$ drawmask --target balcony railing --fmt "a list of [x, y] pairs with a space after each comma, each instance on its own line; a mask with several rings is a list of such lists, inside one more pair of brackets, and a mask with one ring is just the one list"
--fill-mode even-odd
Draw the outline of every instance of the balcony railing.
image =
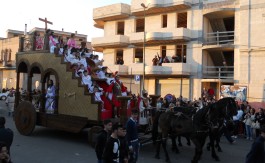
[[234, 66], [204, 66], [203, 69], [203, 78], [210, 79], [233, 79], [234, 77]]
[[233, 44], [234, 42], [234, 31], [229, 31], [221, 32], [217, 31], [217, 32], [208, 33], [206, 34], [205, 43], [203, 44], [210, 45], [216, 45], [229, 44]]
[[104, 21], [116, 19], [124, 19], [129, 17], [131, 13], [130, 5], [122, 3], [117, 3], [119, 4], [115, 4], [107, 6], [97, 8], [93, 9], [93, 19], [96, 21], [100, 20]]
[[162, 13], [179, 10], [184, 10], [192, 7], [192, 0], [132, 0], [131, 3], [131, 12], [132, 14], [137, 16], [141, 16], [144, 14], [143, 9], [140, 4], [143, 3], [147, 5], [148, 3], [148, 9], [147, 7], [146, 13], [147, 15], [152, 14], [157, 14]]
[[236, 2], [236, 0], [206, 0], [208, 1], [203, 1], [203, 9], [216, 8], [223, 8], [225, 6], [234, 5]]
[[[191, 67], [190, 64], [184, 63], [163, 63], [163, 65], [161, 66], [150, 66], [146, 65], [145, 68], [145, 74], [148, 75], [158, 75], [156, 76], [163, 75], [190, 75], [191, 71]], [[128, 66], [128, 74], [143, 74], [143, 64], [141, 63], [135, 63]], [[130, 72], [131, 71], [133, 72]]]
[[111, 36], [101, 37], [96, 38], [92, 38], [92, 46], [95, 47], [108, 47], [123, 46], [127, 46], [129, 43], [129, 37], [124, 35], [115, 35]]

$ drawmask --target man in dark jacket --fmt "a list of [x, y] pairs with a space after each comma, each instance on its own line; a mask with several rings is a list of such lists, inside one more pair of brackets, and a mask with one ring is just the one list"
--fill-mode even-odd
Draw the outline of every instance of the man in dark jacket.
[[118, 135], [118, 136], [120, 143], [120, 152], [119, 163], [128, 163], [129, 149], [127, 140], [126, 135], [126, 128], [123, 128], [122, 131], [121, 135]]
[[126, 125], [127, 133], [127, 139], [129, 147], [129, 153], [130, 157], [128, 162], [131, 163], [136, 163], [138, 158], [139, 145], [138, 134], [137, 123], [137, 119], [139, 114], [138, 110], [134, 109], [136, 110], [132, 110], [132, 114], [130, 119], [128, 120]]
[[109, 137], [112, 126], [112, 124], [111, 120], [106, 120], [102, 123], [104, 123], [104, 129], [101, 131], [100, 132], [98, 136], [97, 135], [96, 145], [95, 149], [98, 161], [98, 163], [103, 163], [102, 155], [103, 155], [104, 150], [108, 137]]
[[110, 137], [107, 141], [103, 154], [103, 158], [105, 163], [119, 163], [120, 159], [121, 146], [120, 146], [121, 144], [118, 138], [118, 136], [122, 136], [123, 130], [123, 128], [121, 124], [120, 124], [117, 123], [112, 126], [112, 133]]
[[6, 121], [5, 117], [0, 117], [0, 142], [4, 142], [7, 146], [8, 153], [11, 158], [10, 152], [10, 148], [12, 144], [14, 135], [12, 130], [8, 128], [5, 128], [5, 125]]
[[246, 163], [264, 163], [265, 161], [265, 157], [264, 159], [265, 155], [264, 145], [265, 137], [265, 126], [263, 126], [265, 125], [261, 126], [260, 130], [261, 132], [260, 136], [256, 138], [256, 139], [252, 145], [250, 152], [248, 153], [246, 159]]

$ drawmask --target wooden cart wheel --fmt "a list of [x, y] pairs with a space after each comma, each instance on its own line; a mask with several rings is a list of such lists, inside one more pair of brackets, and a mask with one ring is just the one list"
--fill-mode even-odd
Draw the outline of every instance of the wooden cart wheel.
[[35, 128], [36, 122], [36, 112], [34, 107], [31, 103], [27, 101], [22, 101], [15, 110], [15, 116], [14, 114], [15, 123], [16, 127], [20, 134], [25, 135], [27, 135], [26, 136], [31, 134]]
[[88, 132], [88, 143], [94, 148], [96, 144], [96, 141], [97, 135], [99, 132], [99, 131], [103, 130], [103, 128], [99, 126], [93, 126]]

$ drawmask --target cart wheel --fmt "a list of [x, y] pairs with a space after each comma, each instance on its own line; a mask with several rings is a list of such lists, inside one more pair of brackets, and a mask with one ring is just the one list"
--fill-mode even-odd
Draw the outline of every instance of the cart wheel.
[[27, 101], [22, 101], [15, 110], [15, 116], [14, 114], [15, 123], [16, 127], [20, 134], [25, 135], [27, 135], [26, 136], [31, 134], [35, 128], [36, 122], [36, 112], [34, 107], [31, 103]]
[[99, 126], [93, 126], [88, 132], [88, 143], [94, 148], [96, 144], [97, 134], [98, 136], [99, 131], [103, 130], [103, 128]]

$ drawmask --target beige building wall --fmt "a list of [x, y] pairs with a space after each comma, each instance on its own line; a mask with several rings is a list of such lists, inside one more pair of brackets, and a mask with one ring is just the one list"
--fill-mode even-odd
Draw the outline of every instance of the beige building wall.
[[[0, 41], [0, 53], [1, 55], [1, 51], [6, 49], [11, 50], [11, 61], [7, 63], [9, 63], [12, 64], [8, 67], [5, 67], [4, 65], [4, 61], [1, 62], [0, 65], [0, 85], [0, 89], [7, 88], [16, 88], [16, 76], [15, 67], [16, 53], [18, 52], [19, 44], [19, 37], [11, 37], [13, 38], [9, 38], [1, 40]], [[0, 55], [0, 60], [5, 60], [3, 55], [2, 59]]]
[[[239, 20], [237, 21], [238, 23], [237, 28], [238, 32], [237, 43], [239, 44], [238, 48], [234, 48], [237, 54], [235, 59], [235, 63], [237, 66], [237, 70], [235, 73], [235, 82], [237, 85], [248, 86], [248, 99], [251, 103], [252, 101], [265, 102], [265, 71], [263, 71], [265, 67], [264, 63], [265, 59], [265, 48], [264, 44], [265, 40], [265, 19], [264, 15], [265, 7], [265, 2], [261, 0], [256, 0], [250, 1], [250, 5], [248, 0], [240, 0], [240, 11], [237, 15]], [[247, 9], [251, 7], [250, 11]]]
[[[167, 13], [152, 14], [146, 16], [146, 27], [147, 37], [151, 33], [162, 32], [167, 33], [177, 31], [177, 13], [182, 12], [187, 12], [187, 29], [189, 30], [191, 40], [187, 42], [187, 62], [190, 66], [189, 87], [184, 88], [190, 90], [183, 94], [192, 98], [200, 98], [202, 87], [205, 86], [217, 85], [217, 90], [222, 80], [211, 79], [203, 80], [203, 66], [214, 66], [214, 62], [210, 56], [208, 51], [234, 51], [234, 77], [231, 84], [248, 87], [248, 101], [265, 101], [265, 73], [264, 69], [265, 53], [265, 11], [265, 0], [210, 0], [206, 1], [194, 0], [189, 2], [194, 4], [190, 9], [174, 11]], [[217, 17], [221, 14], [225, 15], [234, 13], [234, 42], [229, 47], [223, 46], [208, 46], [204, 44], [206, 36], [214, 30], [211, 25], [210, 20], [205, 14], [211, 14]], [[104, 23], [104, 38], [110, 38], [116, 35], [117, 28], [116, 21], [125, 21], [125, 36], [131, 40], [143, 42], [144, 32], [135, 33], [136, 23], [135, 16], [130, 16], [119, 20], [109, 20]], [[155, 78], [157, 79], [147, 79], [146, 86], [152, 93], [156, 93], [158, 88], [161, 83], [161, 94], [165, 95], [167, 91], [179, 91], [178, 87], [168, 84], [171, 82], [179, 83], [179, 78], [174, 78], [168, 83], [164, 79]], [[161, 45], [150, 46], [146, 46], [146, 66], [152, 66], [153, 55], [161, 54], [161, 46], [166, 46], [167, 50], [167, 54], [170, 58], [175, 52], [175, 44], [164, 44], [161, 41]], [[121, 47], [124, 51], [123, 55], [124, 65], [140, 68], [142, 64], [134, 64], [134, 48]], [[130, 12], [144, 10], [140, 5], [142, 3], [153, 5], [160, 4], [162, 5], [168, 1], [132, 0]], [[116, 60], [115, 49], [108, 48], [104, 50], [104, 59], [112, 61], [103, 63], [110, 66]], [[167, 14], [168, 18], [167, 28], [161, 28], [162, 14]], [[137, 18], [142, 18], [142, 16], [137, 16]], [[138, 45], [139, 49], [143, 45]], [[107, 5], [106, 10], [110, 9]], [[252, 9], [249, 11], [249, 6]], [[217, 96], [220, 93], [216, 92]]]

